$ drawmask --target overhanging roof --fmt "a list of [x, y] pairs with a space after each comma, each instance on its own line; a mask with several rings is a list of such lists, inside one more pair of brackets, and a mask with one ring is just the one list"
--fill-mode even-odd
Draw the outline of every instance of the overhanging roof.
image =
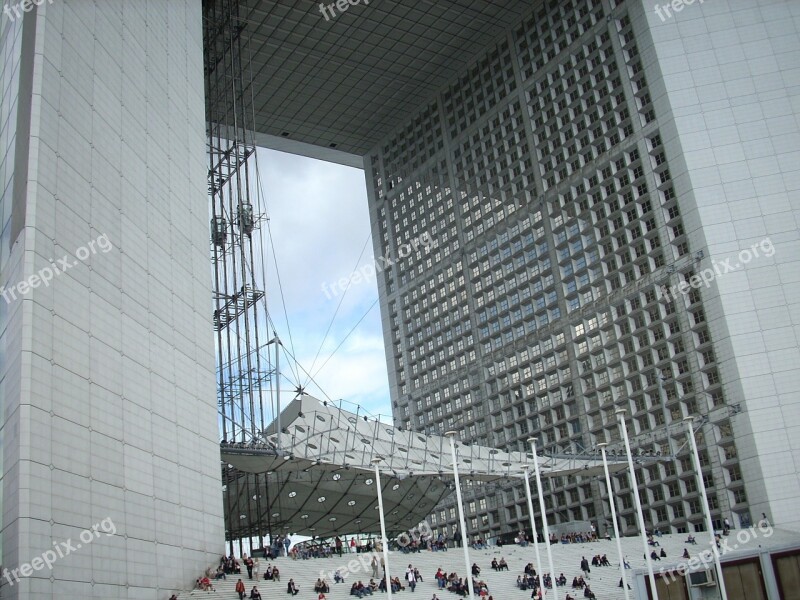
[[[344, 532], [376, 531], [379, 525], [373, 459], [378, 458], [388, 531], [406, 530], [421, 522], [452, 489], [452, 457], [449, 440], [441, 436], [401, 430], [368, 415], [344, 410], [331, 403], [322, 402], [306, 394], [294, 399], [282, 412], [280, 432], [276, 421], [269, 426], [258, 444], [222, 444], [222, 461], [227, 465], [226, 482], [233, 492], [231, 501], [226, 494], [226, 513], [229, 517], [229, 529], [251, 530], [251, 523], [237, 523], [236, 519], [246, 520], [249, 503], [257, 494], [262, 496], [262, 511], [276, 532], [285, 530], [323, 536]], [[533, 469], [533, 454], [508, 452], [476, 445], [456, 443], [459, 473], [467, 485], [523, 478], [526, 469]], [[602, 475], [603, 465], [590, 457], [556, 458], [541, 456], [539, 460], [543, 476]], [[266, 473], [267, 485], [256, 492], [242, 473]], [[624, 469], [624, 463], [613, 461], [608, 466], [613, 471]]]
[[[318, 157], [344, 163], [365, 155], [372, 147], [434, 97], [435, 93], [507, 30], [519, 23], [523, 14], [533, 9], [529, 0], [372, 0], [366, 5], [363, 0], [327, 21], [320, 11], [318, 0], [241, 0], [241, 14], [252, 62], [257, 132], [263, 134], [256, 142], [275, 148], [311, 155], [312, 147], [336, 151]], [[309, 144], [306, 148], [293, 142]]]

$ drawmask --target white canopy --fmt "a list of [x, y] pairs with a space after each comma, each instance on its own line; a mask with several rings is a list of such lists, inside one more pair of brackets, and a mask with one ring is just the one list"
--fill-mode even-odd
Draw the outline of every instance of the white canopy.
[[[379, 521], [373, 459], [378, 458], [388, 531], [406, 530], [420, 523], [452, 489], [452, 459], [449, 440], [442, 436], [428, 435], [399, 429], [368, 415], [351, 412], [302, 394], [281, 412], [281, 432], [274, 421], [265, 432], [260, 444], [222, 444], [222, 460], [227, 466], [227, 485], [236, 486], [235, 500], [226, 508], [232, 528], [237, 517], [245, 519], [247, 503], [260, 495], [261, 509], [273, 532], [289, 531], [326, 537], [341, 532], [377, 531]], [[458, 470], [466, 485], [522, 478], [528, 469], [533, 472], [533, 455], [456, 442]], [[538, 462], [543, 476], [602, 475], [602, 463], [590, 457], [553, 458], [541, 455]], [[267, 489], [253, 490], [253, 480], [243, 477], [244, 473], [267, 473]], [[608, 465], [611, 470], [625, 469], [625, 465], [616, 461]]]

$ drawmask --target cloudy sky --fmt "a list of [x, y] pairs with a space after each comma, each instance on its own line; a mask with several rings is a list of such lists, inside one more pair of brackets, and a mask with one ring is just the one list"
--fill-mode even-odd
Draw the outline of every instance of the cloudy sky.
[[[270, 313], [283, 343], [304, 369], [314, 375], [314, 380], [306, 384], [308, 377], [299, 371], [308, 392], [322, 399], [344, 399], [361, 405], [374, 414], [391, 414], [377, 288], [374, 276], [367, 281], [352, 285], [345, 294], [332, 292], [338, 279], [349, 276], [358, 268], [373, 262], [364, 171], [259, 148], [258, 160], [262, 188], [270, 219], [270, 227], [288, 320], [285, 316], [272, 257], [268, 257], [267, 293]], [[282, 388], [288, 398], [297, 380], [295, 373], [289, 374], [283, 355], [281, 369], [290, 380]]]

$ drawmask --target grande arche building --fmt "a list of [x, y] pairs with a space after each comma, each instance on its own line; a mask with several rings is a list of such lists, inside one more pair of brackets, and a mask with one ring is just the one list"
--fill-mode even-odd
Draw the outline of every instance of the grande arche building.
[[[715, 520], [744, 525], [766, 513], [779, 526], [798, 530], [800, 408], [798, 265], [800, 78], [800, 4], [786, 0], [698, 1], [660, 12], [643, 0], [337, 2], [335, 17], [308, 0], [241, 1], [241, 27], [251, 52], [256, 138], [261, 145], [364, 168], [376, 256], [385, 256], [426, 231], [438, 245], [430, 254], [411, 254], [378, 277], [394, 416], [402, 427], [432, 433], [448, 428], [463, 413], [464, 440], [517, 452], [532, 433], [549, 452], [585, 453], [599, 441], [619, 439], [613, 409], [624, 405], [637, 448], [656, 454], [681, 448], [679, 422], [688, 414], [703, 415], [701, 454]], [[221, 553], [224, 534], [209, 278], [209, 234], [202, 3], [179, 0], [51, 0], [2, 15], [0, 282], [6, 289], [104, 233], [116, 247], [0, 306], [0, 398], [2, 402], [2, 565], [20, 565], [108, 517], [118, 531], [1, 591], [4, 597], [153, 598], [188, 583]], [[677, 459], [640, 470], [647, 522], [690, 532], [702, 522], [689, 456], [681, 449]], [[608, 509], [596, 480], [576, 477], [555, 480], [546, 501], [554, 521], [603, 520]], [[525, 518], [522, 495], [517, 488], [467, 500], [469, 529], [486, 534], [515, 529]], [[624, 529], [635, 528], [630, 482], [623, 475], [614, 481]], [[679, 287], [681, 282], [730, 259], [705, 286]], [[449, 506], [430, 515], [435, 528], [452, 527], [456, 512]]]

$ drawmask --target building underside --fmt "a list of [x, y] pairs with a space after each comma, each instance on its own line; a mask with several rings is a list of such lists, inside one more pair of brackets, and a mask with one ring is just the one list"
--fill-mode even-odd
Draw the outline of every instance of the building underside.
[[[226, 494], [226, 528], [236, 538], [258, 537], [257, 523], [266, 522], [271, 534], [296, 533], [326, 537], [344, 533], [375, 533], [380, 529], [373, 459], [378, 458], [387, 531], [395, 533], [410, 530], [426, 518], [437, 504], [453, 491], [453, 467], [449, 440], [442, 436], [430, 436], [394, 427], [358, 410], [352, 412], [327, 401], [322, 402], [306, 394], [294, 399], [282, 412], [279, 426], [277, 420], [267, 427], [255, 442], [222, 444], [223, 480], [231, 494]], [[456, 442], [456, 449], [459, 472], [465, 487], [506, 484], [520, 481], [526, 472], [533, 476], [533, 454], [512, 452]], [[538, 457], [543, 477], [575, 475], [601, 476], [604, 468], [597, 455], [580, 457]], [[615, 456], [622, 449], [612, 449], [609, 470], [616, 473], [627, 466]], [[258, 488], [250, 485], [246, 474], [267, 474]], [[265, 514], [252, 520], [248, 517], [257, 499]], [[641, 460], [651, 462], [667, 458], [649, 457]]]
[[351, 6], [346, 12], [327, 22], [314, 3], [303, 0], [244, 0], [239, 3], [239, 19], [252, 63], [252, 91], [257, 145], [362, 167], [364, 156], [400, 124], [409, 120], [441, 87], [507, 30], [515, 26], [531, 4], [523, 0], [400, 0]]

